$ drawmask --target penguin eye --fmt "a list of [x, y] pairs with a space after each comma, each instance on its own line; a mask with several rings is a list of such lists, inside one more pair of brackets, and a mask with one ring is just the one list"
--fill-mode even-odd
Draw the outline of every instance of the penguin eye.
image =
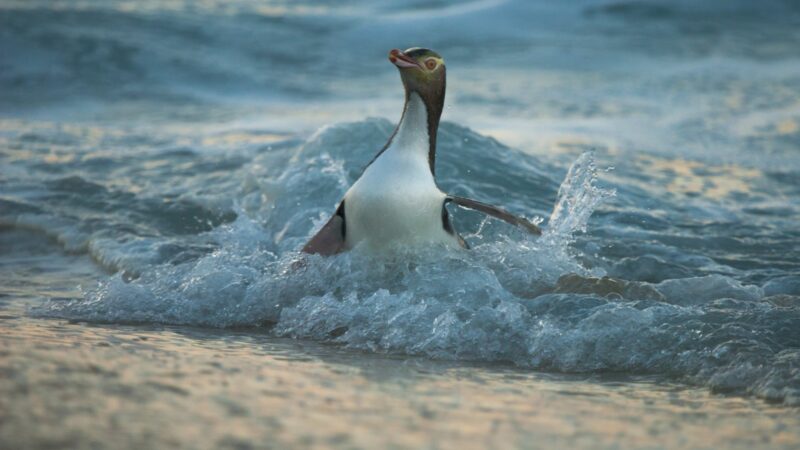
[[433, 70], [437, 65], [436, 61], [433, 59], [428, 59], [425, 63], [426, 66], [428, 70]]

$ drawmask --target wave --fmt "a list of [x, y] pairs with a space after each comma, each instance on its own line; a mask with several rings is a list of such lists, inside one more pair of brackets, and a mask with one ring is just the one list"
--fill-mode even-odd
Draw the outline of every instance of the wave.
[[[162, 256], [135, 265], [138, 278], [119, 273], [86, 290], [83, 300], [49, 302], [31, 312], [36, 315], [94, 322], [173, 324], [218, 327], [268, 327], [274, 335], [320, 340], [359, 349], [428, 356], [445, 359], [508, 362], [531, 369], [577, 372], [659, 373], [707, 386], [714, 391], [747, 393], [791, 405], [800, 405], [800, 303], [799, 278], [790, 274], [757, 286], [720, 273], [703, 273], [711, 262], [682, 254], [682, 260], [668, 261], [652, 243], [649, 252], [628, 255], [628, 259], [612, 266], [618, 279], [604, 278], [608, 271], [590, 254], [598, 243], [581, 237], [591, 215], [612, 193], [598, 182], [598, 172], [590, 153], [578, 158], [559, 185], [554, 170], [532, 156], [513, 151], [494, 140], [452, 124], [442, 125], [440, 182], [448, 191], [478, 195], [528, 216], [548, 217], [545, 235], [535, 240], [508, 226], [459, 210], [454, 222], [474, 247], [471, 251], [436, 248], [379, 258], [354, 251], [328, 258], [309, 255], [298, 269], [296, 250], [322, 221], [392, 127], [385, 119], [325, 127], [301, 145], [289, 144], [254, 151], [251, 161], [228, 173], [231, 218], [189, 235], [208, 244], [205, 252], [180, 261]], [[153, 238], [152, 248], [169, 241], [185, 245], [185, 239], [167, 235]], [[221, 199], [209, 197], [204, 204], [221, 204]], [[661, 274], [650, 282], [638, 279]], [[675, 278], [664, 275], [668, 267]]]

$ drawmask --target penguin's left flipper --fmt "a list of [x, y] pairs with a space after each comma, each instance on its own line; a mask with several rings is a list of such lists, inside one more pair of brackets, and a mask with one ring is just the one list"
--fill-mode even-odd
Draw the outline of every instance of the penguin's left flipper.
[[346, 228], [344, 202], [343, 200], [332, 217], [305, 245], [302, 250], [303, 253], [314, 254], [319, 254], [323, 256], [328, 256], [343, 252], [346, 248], [345, 244], [346, 234]]
[[478, 211], [491, 216], [502, 220], [515, 226], [521, 227], [532, 234], [541, 235], [542, 231], [538, 226], [526, 219], [518, 217], [498, 207], [474, 200], [463, 197], [448, 195], [445, 201], [452, 202], [462, 207]]

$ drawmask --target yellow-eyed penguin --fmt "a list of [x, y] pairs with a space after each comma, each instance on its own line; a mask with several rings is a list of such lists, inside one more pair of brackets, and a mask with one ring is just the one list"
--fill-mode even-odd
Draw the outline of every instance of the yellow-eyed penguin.
[[449, 202], [493, 216], [537, 234], [542, 233], [535, 224], [497, 207], [466, 198], [447, 195], [438, 188], [434, 176], [437, 131], [444, 104], [446, 80], [445, 62], [437, 53], [425, 48], [411, 48], [405, 51], [390, 50], [389, 60], [398, 68], [405, 91], [405, 105], [399, 124], [384, 147], [372, 160], [361, 175], [346, 193], [332, 217], [308, 242], [302, 249], [305, 253], [330, 255], [349, 250], [357, 246], [373, 250], [386, 249], [398, 244], [409, 245], [440, 243], [468, 248], [467, 244], [453, 228], [445, 205]]

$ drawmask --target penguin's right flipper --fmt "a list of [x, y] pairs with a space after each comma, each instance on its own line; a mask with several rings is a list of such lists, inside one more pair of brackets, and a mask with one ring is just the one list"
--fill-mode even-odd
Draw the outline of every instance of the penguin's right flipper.
[[541, 229], [535, 224], [526, 219], [518, 217], [498, 207], [474, 200], [468, 198], [448, 195], [446, 201], [450, 201], [462, 207], [478, 211], [502, 220], [513, 225], [523, 228], [531, 234], [542, 235]]
[[302, 249], [302, 252], [310, 254], [318, 254], [324, 256], [328, 256], [346, 251], [345, 243], [346, 231], [346, 226], [344, 208], [344, 199], [339, 205], [335, 213], [331, 218], [305, 245]]

